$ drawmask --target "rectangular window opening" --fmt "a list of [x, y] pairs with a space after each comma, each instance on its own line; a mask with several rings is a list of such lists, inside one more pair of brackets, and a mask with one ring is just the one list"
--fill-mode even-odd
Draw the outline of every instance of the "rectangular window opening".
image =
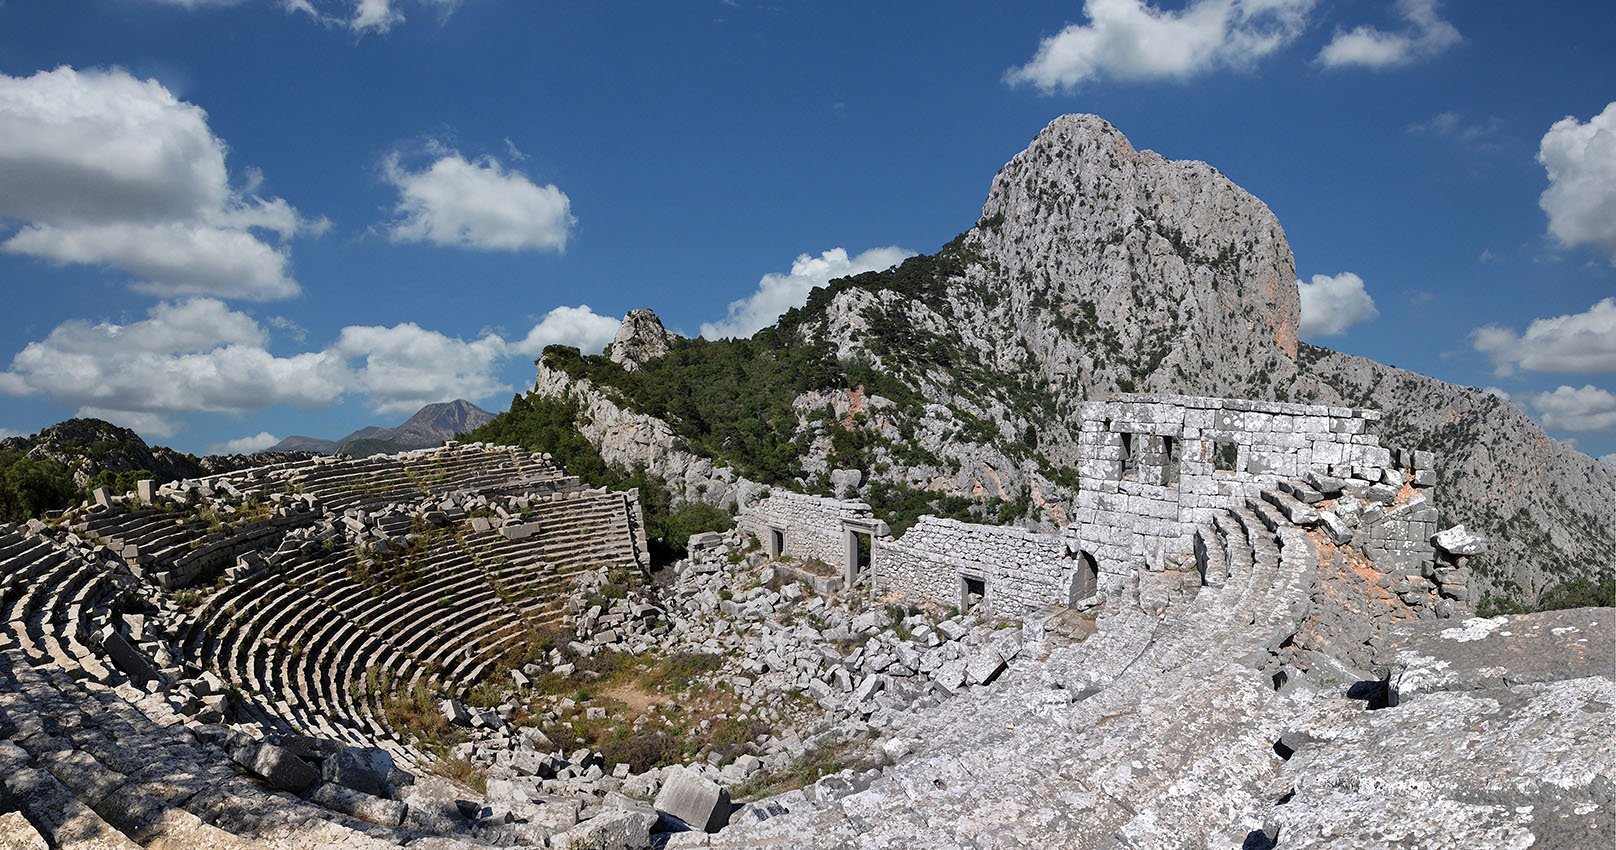
[[1177, 438], [1168, 436], [1163, 438], [1164, 442], [1162, 482], [1166, 486], [1173, 486], [1178, 483], [1182, 459], [1181, 454], [1181, 441]]
[[1121, 473], [1120, 480], [1139, 480], [1139, 453], [1141, 448], [1133, 433], [1122, 432], [1121, 437]]

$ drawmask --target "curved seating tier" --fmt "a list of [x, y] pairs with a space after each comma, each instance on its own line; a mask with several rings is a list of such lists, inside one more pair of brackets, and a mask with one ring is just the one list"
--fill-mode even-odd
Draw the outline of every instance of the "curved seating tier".
[[[0, 525], [0, 811], [17, 812], [49, 847], [70, 850], [85, 848], [286, 848], [391, 848], [418, 838], [417, 834], [367, 823], [267, 787], [237, 769], [227, 754], [198, 736], [161, 694], [139, 690], [89, 640], [112, 623], [120, 598], [139, 583], [116, 561], [93, 560], [77, 549]], [[26, 835], [3, 836], [28, 847]], [[472, 846], [448, 839], [444, 847]]]
[[427, 547], [376, 564], [347, 545], [305, 556], [302, 541], [289, 541], [273, 567], [241, 578], [209, 596], [179, 638], [178, 649], [186, 660], [212, 671], [249, 694], [296, 731], [358, 744], [378, 741], [407, 763], [424, 760], [389, 730], [382, 707], [388, 695], [376, 687], [380, 679], [406, 687], [423, 680], [435, 691], [461, 694], [543, 629], [560, 621], [565, 600], [579, 573], [605, 566], [632, 566], [638, 562], [633, 505], [623, 493], [578, 493], [534, 504], [528, 535], [511, 539], [496, 529], [476, 533], [469, 521], [446, 529]]
[[[902, 845], [907, 837], [926, 833], [938, 847], [1101, 846], [1237, 847], [1271, 799], [1263, 797], [1263, 782], [1282, 762], [1271, 745], [1282, 730], [1283, 700], [1266, 673], [1281, 646], [1305, 618], [1317, 571], [1317, 556], [1306, 533], [1257, 500], [1220, 515], [1198, 531], [1198, 548], [1208, 550], [1206, 582], [1188, 603], [1169, 606], [1160, 621], [1124, 599], [1101, 614], [1098, 633], [1083, 643], [1055, 650], [1037, 678], [1011, 678], [958, 711], [904, 716], [903, 736], [917, 752], [876, 780], [869, 790], [826, 804], [798, 803], [787, 816], [736, 825], [712, 837], [712, 848], [793, 847], [809, 833], [825, 846], [878, 847]], [[981, 800], [987, 776], [996, 787], [1017, 789], [985, 809]], [[1060, 682], [1054, 692], [1039, 682]]]
[[334, 512], [455, 492], [473, 492], [487, 494], [576, 490], [582, 485], [545, 456], [514, 447], [471, 444], [358, 459], [316, 459], [310, 462], [276, 469], [268, 478], [295, 492], [313, 495], [327, 511]]

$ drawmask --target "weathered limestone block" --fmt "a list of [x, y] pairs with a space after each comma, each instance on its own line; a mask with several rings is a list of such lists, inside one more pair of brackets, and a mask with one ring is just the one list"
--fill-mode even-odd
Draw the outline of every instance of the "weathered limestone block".
[[676, 766], [668, 770], [654, 804], [656, 810], [673, 817], [695, 830], [714, 833], [728, 823], [731, 807], [728, 790], [709, 780], [685, 768]]
[[1331, 541], [1337, 545], [1346, 545], [1352, 542], [1355, 532], [1348, 524], [1333, 512], [1329, 511], [1318, 511], [1319, 523]]
[[50, 846], [25, 817], [19, 812], [13, 811], [0, 815], [0, 850], [50, 850]]
[[990, 683], [1006, 668], [1006, 660], [995, 646], [984, 646], [975, 651], [966, 663], [965, 671], [966, 679], [970, 684], [979, 685]]
[[354, 747], [339, 752], [325, 759], [322, 765], [322, 776], [327, 780], [367, 794], [385, 795], [388, 778], [395, 766], [393, 758], [384, 750], [376, 747]]
[[1465, 556], [1480, 554], [1487, 550], [1487, 541], [1484, 535], [1466, 530], [1464, 525], [1460, 524], [1435, 534], [1430, 540], [1435, 546], [1452, 555]]
[[296, 793], [301, 793], [311, 788], [320, 781], [320, 772], [286, 748], [265, 742], [259, 742], [240, 747], [232, 752], [232, 759], [278, 788]]
[[320, 784], [308, 795], [308, 799], [325, 807], [384, 827], [395, 828], [401, 826], [408, 811], [406, 804], [351, 788], [341, 784], [328, 781]]
[[133, 646], [113, 627], [107, 626], [98, 635], [103, 648], [115, 664], [136, 683], [143, 687], [150, 687], [160, 684], [164, 679], [156, 665], [146, 654]]
[[617, 810], [608, 810], [563, 832], [551, 836], [549, 845], [552, 850], [640, 850], [651, 847], [650, 831], [657, 821], [656, 815], [639, 811]]

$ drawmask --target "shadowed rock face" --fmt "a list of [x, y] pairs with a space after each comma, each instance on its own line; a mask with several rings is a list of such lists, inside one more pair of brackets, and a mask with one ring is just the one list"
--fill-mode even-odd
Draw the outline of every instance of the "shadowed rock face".
[[160, 446], [149, 446], [134, 431], [97, 419], [80, 418], [67, 420], [44, 429], [34, 436], [9, 438], [0, 442], [0, 448], [24, 453], [31, 458], [56, 460], [73, 472], [76, 485], [83, 486], [100, 471], [121, 472], [146, 470], [162, 481], [203, 474], [205, 470], [195, 457]]

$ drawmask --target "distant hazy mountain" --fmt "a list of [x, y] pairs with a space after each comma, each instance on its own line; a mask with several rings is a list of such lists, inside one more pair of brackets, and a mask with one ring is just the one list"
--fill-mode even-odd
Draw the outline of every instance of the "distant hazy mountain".
[[288, 436], [268, 451], [299, 451], [326, 454], [346, 453], [357, 457], [437, 446], [459, 434], [477, 427], [494, 418], [492, 414], [465, 400], [456, 400], [451, 402], [428, 404], [399, 426], [394, 428], [367, 425], [338, 440], [332, 440], [298, 435]]

